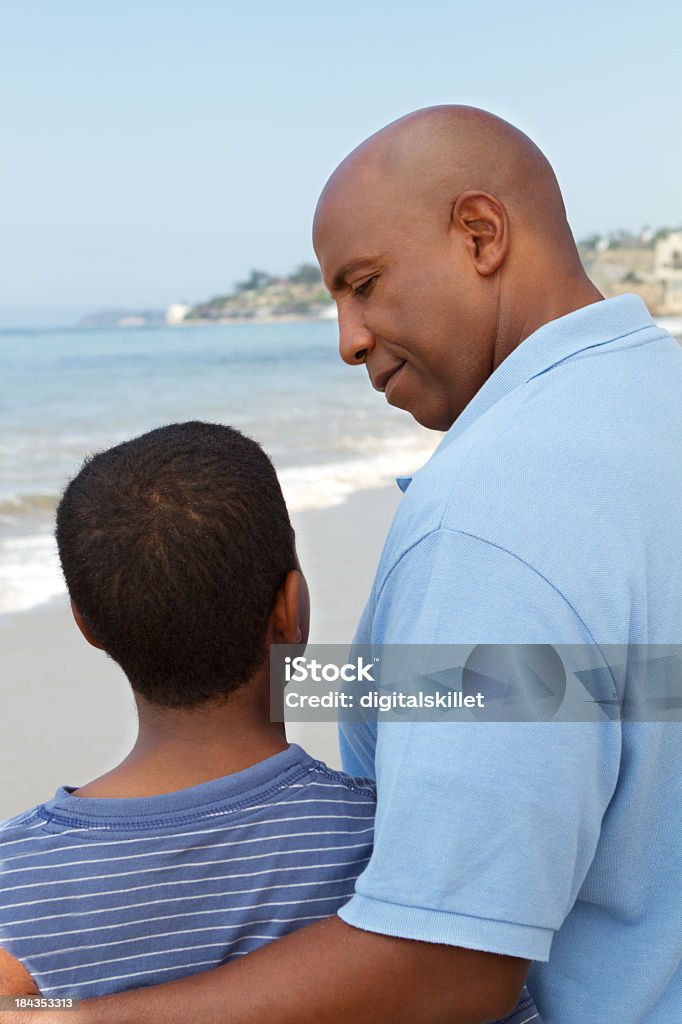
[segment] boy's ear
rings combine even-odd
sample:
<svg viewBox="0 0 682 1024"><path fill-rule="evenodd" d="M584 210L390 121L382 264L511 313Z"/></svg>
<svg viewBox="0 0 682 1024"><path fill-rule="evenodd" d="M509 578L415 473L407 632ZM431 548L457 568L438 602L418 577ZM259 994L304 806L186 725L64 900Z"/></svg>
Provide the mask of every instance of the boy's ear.
<svg viewBox="0 0 682 1024"><path fill-rule="evenodd" d="M272 623L274 635L273 643L297 644L307 642L308 623L307 618L307 588L302 574L297 570L292 570L288 574L276 597L272 615Z"/></svg>
<svg viewBox="0 0 682 1024"><path fill-rule="evenodd" d="M80 612L74 602L71 600L71 608L74 619L82 635L89 644L98 649L103 650L102 646L93 636L86 625Z"/></svg>

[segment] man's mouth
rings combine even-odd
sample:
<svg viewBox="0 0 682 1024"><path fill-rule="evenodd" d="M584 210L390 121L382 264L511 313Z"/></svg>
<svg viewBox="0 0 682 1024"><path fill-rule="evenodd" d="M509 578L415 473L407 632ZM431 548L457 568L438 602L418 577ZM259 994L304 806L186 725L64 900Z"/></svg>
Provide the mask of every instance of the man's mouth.
<svg viewBox="0 0 682 1024"><path fill-rule="evenodd" d="M405 360L395 366L378 374L373 383L373 385L376 390L384 393L388 399L391 390L395 379L399 374L405 364Z"/></svg>

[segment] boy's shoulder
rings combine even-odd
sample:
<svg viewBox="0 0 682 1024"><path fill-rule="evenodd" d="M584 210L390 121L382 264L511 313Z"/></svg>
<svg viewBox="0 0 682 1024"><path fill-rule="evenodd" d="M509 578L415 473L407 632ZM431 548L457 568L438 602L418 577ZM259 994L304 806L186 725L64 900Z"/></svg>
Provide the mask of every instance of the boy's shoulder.
<svg viewBox="0 0 682 1024"><path fill-rule="evenodd" d="M269 806L304 800L314 814L318 806L331 804L361 806L365 815L373 813L376 802L376 785L371 779L350 776L309 755L296 744L291 744L287 750L265 762L260 762L236 774L157 798L121 799L117 800L71 797L72 787L60 787L52 799L0 822L0 861L11 853L28 853L33 845L31 839L39 841L51 835L54 840L87 833L92 836L136 828L151 829L157 824L163 832L170 826L190 827L193 822L225 815L232 817L264 810Z"/></svg>
<svg viewBox="0 0 682 1024"><path fill-rule="evenodd" d="M13 872L17 865L25 866L35 858L35 853L41 849L44 836L44 826L49 817L46 811L46 804L41 804L4 820L0 820L0 872L7 883L17 882ZM0 911L5 907L11 894L12 886L0 888Z"/></svg>
<svg viewBox="0 0 682 1024"><path fill-rule="evenodd" d="M33 807L16 815L4 820L0 820L0 863L4 872L8 860L18 860L23 854L32 852L35 847L33 840L38 841L42 833L42 827L49 818L47 810L47 804L42 804Z"/></svg>
<svg viewBox="0 0 682 1024"><path fill-rule="evenodd" d="M0 821L0 846L5 842L11 841L16 838L17 833L22 833L40 825L42 818L42 813L46 804L41 804L19 813L9 818Z"/></svg>
<svg viewBox="0 0 682 1024"><path fill-rule="evenodd" d="M282 769L271 792L272 798L277 802L290 800L297 802L303 799L310 804L328 804L332 802L345 805L362 806L363 813L373 813L376 803L376 784L371 778L352 776L340 770L332 768L322 761L309 754L297 744L292 743L286 751L277 756ZM255 765L243 774L247 777L253 772L255 782L257 774L262 771L264 764ZM275 758L270 763L274 766ZM320 808L321 814L325 808Z"/></svg>

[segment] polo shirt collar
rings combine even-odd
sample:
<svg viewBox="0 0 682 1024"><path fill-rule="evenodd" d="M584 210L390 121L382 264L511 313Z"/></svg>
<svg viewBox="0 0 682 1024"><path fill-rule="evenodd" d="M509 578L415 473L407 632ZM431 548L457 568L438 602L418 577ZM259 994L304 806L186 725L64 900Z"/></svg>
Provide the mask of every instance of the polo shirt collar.
<svg viewBox="0 0 682 1024"><path fill-rule="evenodd" d="M544 324L520 343L502 362L475 395L450 428L434 453L433 458L460 437L463 432L494 405L521 384L526 383L579 352L604 344L644 329L656 326L643 300L635 294L625 294L611 299L601 300ZM402 476L395 481L404 493L412 481L413 476Z"/></svg>

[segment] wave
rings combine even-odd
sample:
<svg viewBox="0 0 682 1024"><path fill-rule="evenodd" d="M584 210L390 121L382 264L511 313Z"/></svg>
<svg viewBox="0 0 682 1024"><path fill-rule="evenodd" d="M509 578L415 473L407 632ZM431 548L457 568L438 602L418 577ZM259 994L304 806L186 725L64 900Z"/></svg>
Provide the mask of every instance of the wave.
<svg viewBox="0 0 682 1024"><path fill-rule="evenodd" d="M380 450L363 458L358 457L319 464L281 468L278 474L289 510L295 512L325 508L340 504L356 491L379 488L392 484L398 474L413 472L428 459L435 449L435 443L432 438L414 439L411 443L402 438L396 441L386 441Z"/></svg>
<svg viewBox="0 0 682 1024"><path fill-rule="evenodd" d="M51 532L45 530L38 533L4 538L0 542L0 613L25 611L66 593L59 563L56 544Z"/></svg>
<svg viewBox="0 0 682 1024"><path fill-rule="evenodd" d="M55 493L43 493L39 494L11 494L0 499L0 526L12 523L28 518L41 518L46 514L52 514L55 510L60 497Z"/></svg>

